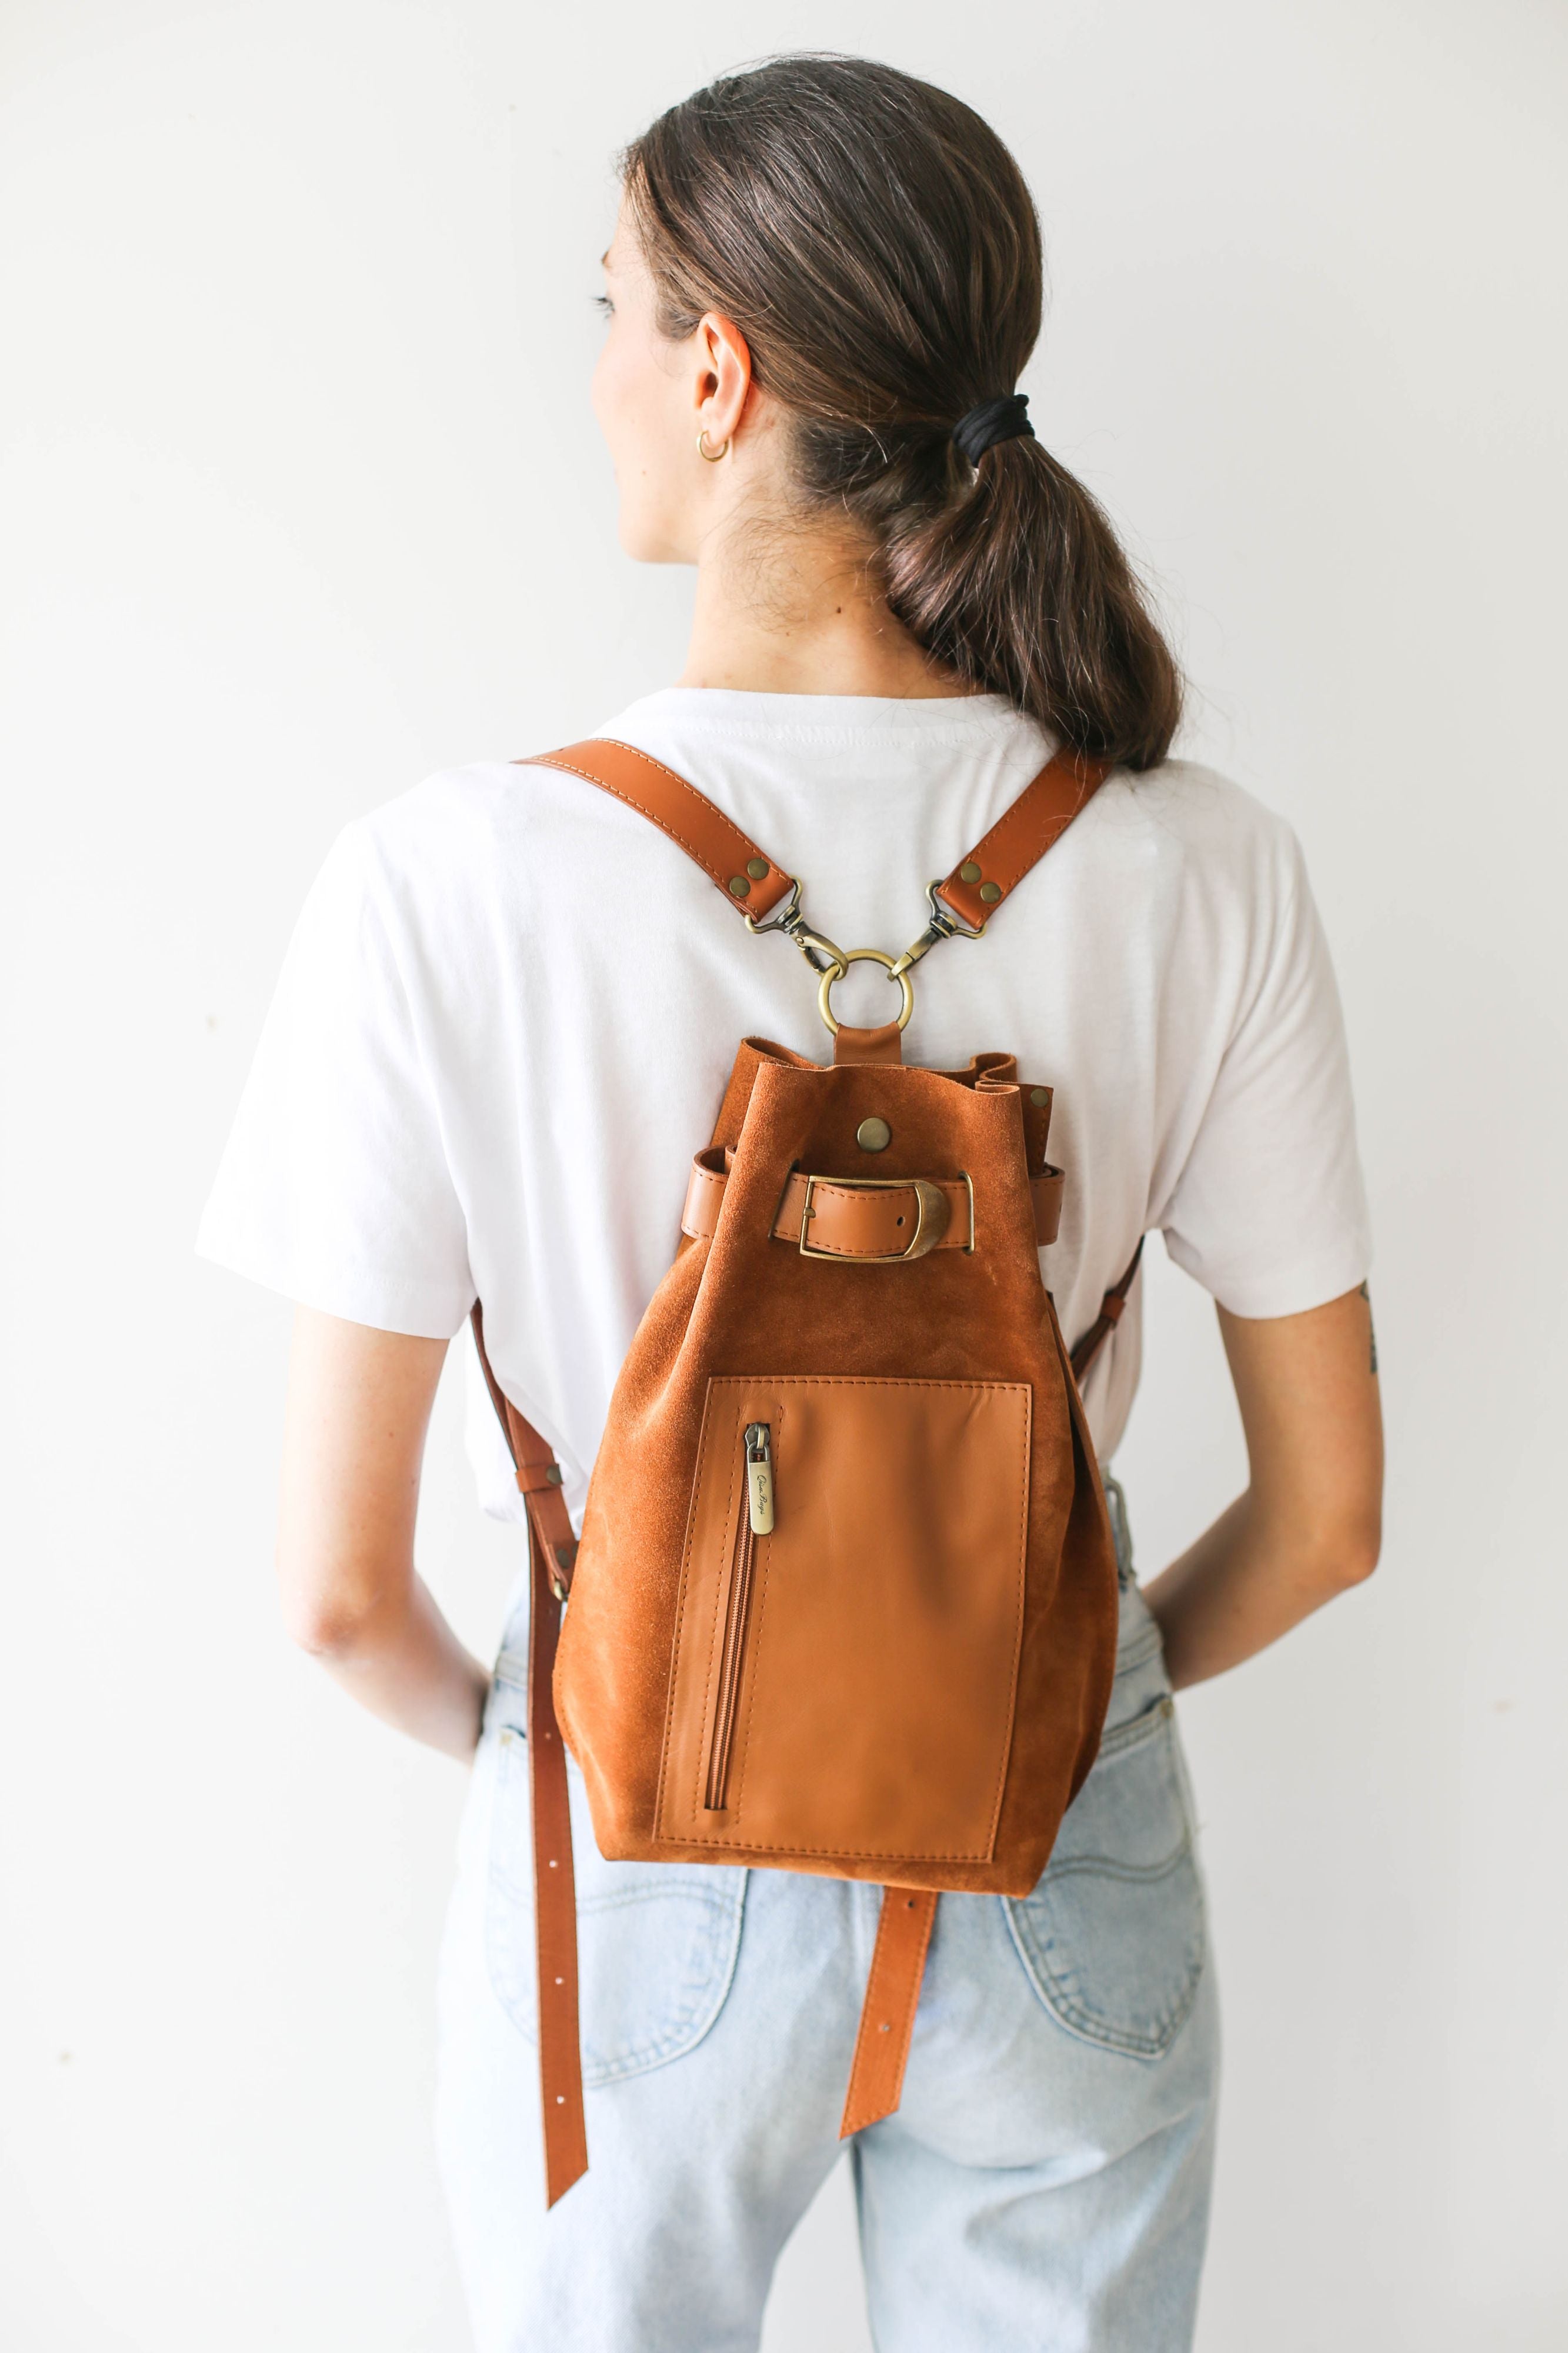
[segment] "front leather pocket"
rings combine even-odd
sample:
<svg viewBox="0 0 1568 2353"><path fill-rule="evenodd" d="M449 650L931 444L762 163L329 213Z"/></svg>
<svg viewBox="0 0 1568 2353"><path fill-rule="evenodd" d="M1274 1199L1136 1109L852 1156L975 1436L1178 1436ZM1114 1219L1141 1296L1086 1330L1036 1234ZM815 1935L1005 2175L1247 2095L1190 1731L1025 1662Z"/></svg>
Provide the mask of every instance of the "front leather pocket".
<svg viewBox="0 0 1568 2353"><path fill-rule="evenodd" d="M787 1377L710 1380L686 1541L657 1820L658 1838L743 1852L861 1861L983 1862L991 1858L1010 1743L1022 1630L1027 1529L1031 1394L1027 1384Z"/></svg>

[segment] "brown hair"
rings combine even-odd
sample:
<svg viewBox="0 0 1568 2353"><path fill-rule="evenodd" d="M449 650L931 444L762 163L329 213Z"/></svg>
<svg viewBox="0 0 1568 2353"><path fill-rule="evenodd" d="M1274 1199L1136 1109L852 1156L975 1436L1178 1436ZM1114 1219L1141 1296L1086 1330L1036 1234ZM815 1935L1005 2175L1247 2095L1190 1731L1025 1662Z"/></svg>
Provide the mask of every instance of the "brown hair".
<svg viewBox="0 0 1568 2353"><path fill-rule="evenodd" d="M755 379L792 414L797 492L808 507L847 513L865 534L890 610L931 658L1037 718L1071 746L1142 770L1164 757L1181 713L1180 673L1102 508L1037 438L1016 437L989 448L972 468L951 440L952 427L971 407L1013 390L1041 328L1043 268L1037 216L1017 164L988 124L955 97L887 66L844 57L787 56L714 82L660 116L622 159L630 214L658 291L661 331L684 339L710 309L731 318L751 344Z"/></svg>

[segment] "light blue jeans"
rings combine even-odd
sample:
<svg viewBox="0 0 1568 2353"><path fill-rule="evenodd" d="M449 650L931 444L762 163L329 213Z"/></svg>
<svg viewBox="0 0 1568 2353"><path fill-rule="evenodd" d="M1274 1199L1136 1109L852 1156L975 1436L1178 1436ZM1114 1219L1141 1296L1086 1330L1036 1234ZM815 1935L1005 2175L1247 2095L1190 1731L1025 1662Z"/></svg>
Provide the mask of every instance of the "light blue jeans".
<svg viewBox="0 0 1568 2353"><path fill-rule="evenodd" d="M753 2353L777 2254L839 2154L837 2127L881 1898L878 1887L768 1871L605 1863L594 1842L580 1779L573 1783L590 2173L547 2215L542 2182L524 1711L526 1602L507 1629L474 1776L441 1966L438 2144L479 2353ZM1181 2353L1191 2346L1210 2193L1218 2056L1217 2018L1192 1809L1158 1632L1135 1584L1117 1491L1121 1616L1117 1674L1099 1761L1067 1818L1047 1873L1026 1900L948 1894L941 1899L900 2111L858 2137L852 2149L872 2335L880 2353Z"/></svg>

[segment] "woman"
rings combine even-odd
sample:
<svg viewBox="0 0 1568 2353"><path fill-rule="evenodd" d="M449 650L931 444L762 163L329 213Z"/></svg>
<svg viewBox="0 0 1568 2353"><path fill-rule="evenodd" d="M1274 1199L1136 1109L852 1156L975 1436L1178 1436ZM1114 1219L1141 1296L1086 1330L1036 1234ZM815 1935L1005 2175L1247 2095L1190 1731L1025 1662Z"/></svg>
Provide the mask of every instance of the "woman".
<svg viewBox="0 0 1568 2353"><path fill-rule="evenodd" d="M600 729L686 775L809 887L814 921L834 938L904 940L921 921L925 884L988 828L1057 744L1114 759L1118 770L980 944L949 948L921 1001L909 1059L942 1068L1000 1042L1055 1082L1070 1193L1044 1270L1069 1337L1084 1329L1145 1229L1215 1295L1250 1451L1247 1492L1142 1596L1119 1507L1119 1668L1099 1760L1030 1898L942 1897L900 2110L852 2144L874 2331L888 2353L1031 2344L1157 2353L1190 2344L1209 2191L1217 2051L1213 1981L1169 1691L1237 1665L1374 1566L1382 1447L1365 1283L1368 1247L1338 1005L1299 852L1287 828L1232 785L1166 758L1180 709L1176 670L1100 511L1032 433L1016 388L1041 322L1037 223L1013 159L966 106L886 67L790 58L717 84L662 117L627 153L594 401L616 467L626 553L697 567L692 641L683 678ZM304 913L204 1230L205 1250L301 1302L289 1382L279 1560L289 1628L367 1707L476 1767L443 1968L442 2153L480 2348L640 2353L754 2346L775 2256L837 2155L838 2105L876 1921L876 1888L778 1872L607 1864L575 1820L591 2171L547 2217L541 2194L519 1609L493 1679L457 1643L413 1567L422 1439L443 1356L478 1295L498 1381L555 1447L577 1513L618 1364L670 1255L691 1151L707 1138L736 1038L758 1032L813 1051L811 1003L796 959L736 924L701 874L639 818L570 775L497 762L440 776L344 832ZM1136 1294L1085 1396L1102 1461L1124 1429L1138 1370ZM491 1507L519 1516L507 1463L482 1417L474 1438Z"/></svg>

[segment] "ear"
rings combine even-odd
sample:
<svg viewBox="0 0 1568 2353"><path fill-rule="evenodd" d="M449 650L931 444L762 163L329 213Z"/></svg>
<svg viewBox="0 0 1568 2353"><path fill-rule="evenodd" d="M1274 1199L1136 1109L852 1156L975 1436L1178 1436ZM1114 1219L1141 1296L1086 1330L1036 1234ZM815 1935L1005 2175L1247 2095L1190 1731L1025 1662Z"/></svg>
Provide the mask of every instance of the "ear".
<svg viewBox="0 0 1568 2353"><path fill-rule="evenodd" d="M735 324L721 313L709 311L700 319L693 338L697 359L693 401L698 421L715 447L733 437L740 426L752 383L751 353L746 340Z"/></svg>

